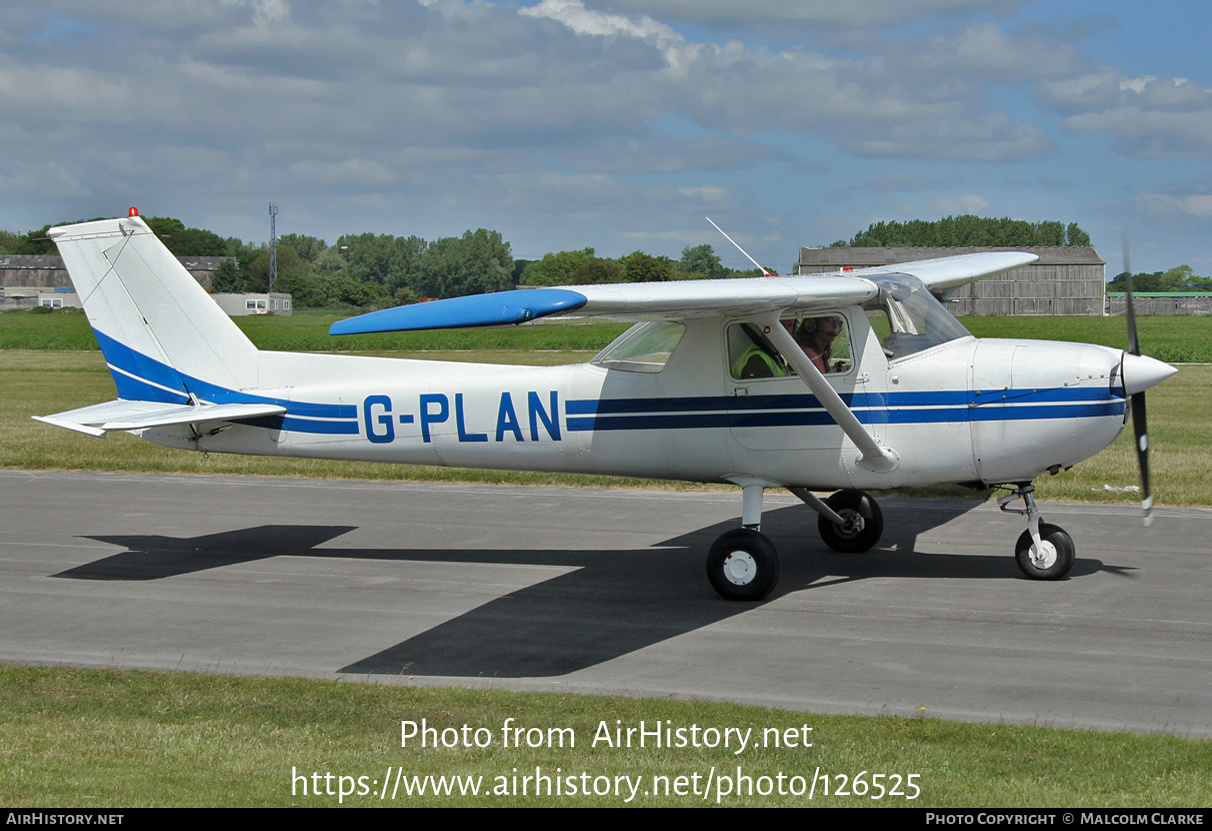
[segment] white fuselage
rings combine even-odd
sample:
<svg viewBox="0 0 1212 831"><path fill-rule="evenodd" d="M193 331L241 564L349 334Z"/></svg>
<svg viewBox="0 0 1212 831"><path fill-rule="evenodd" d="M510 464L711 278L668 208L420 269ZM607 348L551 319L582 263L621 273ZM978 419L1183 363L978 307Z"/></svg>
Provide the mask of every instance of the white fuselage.
<svg viewBox="0 0 1212 831"><path fill-rule="evenodd" d="M1125 397L1117 374L1123 353L1104 347L1063 343L962 338L890 362L861 308L837 309L851 334L852 361L847 371L824 376L880 444L894 449L900 461L894 470L878 473L854 464L860 452L797 376L738 380L730 370L725 321L715 317L685 320L685 332L659 372L637 372L591 364L555 367L527 367L261 352L259 377L283 382L241 394L288 402L285 417L238 425L201 437L188 428L161 428L144 431L143 438L171 446L210 451L484 468L605 474L713 482L752 477L777 484L823 489L900 487L940 483L995 483L1027 481L1048 470L1069 467L1106 447L1124 427Z"/></svg>

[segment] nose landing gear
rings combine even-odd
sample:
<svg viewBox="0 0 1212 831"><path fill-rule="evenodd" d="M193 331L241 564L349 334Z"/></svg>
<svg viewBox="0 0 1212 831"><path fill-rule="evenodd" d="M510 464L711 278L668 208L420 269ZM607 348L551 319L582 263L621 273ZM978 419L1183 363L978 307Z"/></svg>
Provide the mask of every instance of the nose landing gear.
<svg viewBox="0 0 1212 831"><path fill-rule="evenodd" d="M1075 561L1075 546L1069 534L1057 526L1041 522L1040 514L1033 497L1033 486L1028 483L1012 487L1011 493L997 499L998 507L1004 512L1022 514L1028 516L1028 529L1021 534L1016 545L1016 562L1023 574L1030 579L1043 580L1060 580L1069 573ZM1009 503L1021 498L1026 508L1010 508Z"/></svg>

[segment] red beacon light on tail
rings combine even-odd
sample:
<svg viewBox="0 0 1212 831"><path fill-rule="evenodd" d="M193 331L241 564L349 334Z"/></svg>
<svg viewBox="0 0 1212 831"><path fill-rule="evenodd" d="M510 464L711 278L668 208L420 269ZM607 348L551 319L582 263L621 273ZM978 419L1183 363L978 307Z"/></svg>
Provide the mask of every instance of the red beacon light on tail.
<svg viewBox="0 0 1212 831"><path fill-rule="evenodd" d="M128 217L138 217L138 209L132 206L128 210Z"/></svg>

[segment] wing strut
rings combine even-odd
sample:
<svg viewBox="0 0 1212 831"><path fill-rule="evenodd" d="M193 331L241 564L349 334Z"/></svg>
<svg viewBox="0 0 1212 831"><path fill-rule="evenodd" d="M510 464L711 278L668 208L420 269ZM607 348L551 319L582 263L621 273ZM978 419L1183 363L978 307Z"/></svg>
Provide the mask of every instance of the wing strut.
<svg viewBox="0 0 1212 831"><path fill-rule="evenodd" d="M755 319L765 334L855 445L863 453L854 463L874 472L885 473L895 470L899 465L899 456L893 449L879 446L866 431L853 412L843 401L787 330L781 324L778 312L771 312Z"/></svg>

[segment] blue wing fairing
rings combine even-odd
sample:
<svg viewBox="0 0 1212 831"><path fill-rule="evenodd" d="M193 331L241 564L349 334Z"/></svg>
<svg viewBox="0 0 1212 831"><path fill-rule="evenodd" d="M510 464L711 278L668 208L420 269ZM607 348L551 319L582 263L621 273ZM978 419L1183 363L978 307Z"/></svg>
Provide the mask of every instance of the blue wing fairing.
<svg viewBox="0 0 1212 831"><path fill-rule="evenodd" d="M545 288L541 289L520 289L489 294L452 298L381 310L336 322L330 328L331 335L480 327L522 323L545 316L575 311L586 304L587 298L578 292L565 289Z"/></svg>

